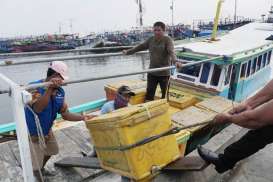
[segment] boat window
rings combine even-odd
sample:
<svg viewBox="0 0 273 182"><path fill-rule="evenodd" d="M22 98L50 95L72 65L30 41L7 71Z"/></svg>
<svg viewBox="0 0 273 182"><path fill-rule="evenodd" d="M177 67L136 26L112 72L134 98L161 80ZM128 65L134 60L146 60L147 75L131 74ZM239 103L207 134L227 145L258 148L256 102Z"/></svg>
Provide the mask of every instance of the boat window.
<svg viewBox="0 0 273 182"><path fill-rule="evenodd" d="M179 71L180 73L196 77L199 77L200 69L201 69L201 65L195 65L191 66L183 68Z"/></svg>
<svg viewBox="0 0 273 182"><path fill-rule="evenodd" d="M262 56L261 54L258 58L257 67L257 71L259 71L261 67L262 60Z"/></svg>
<svg viewBox="0 0 273 182"><path fill-rule="evenodd" d="M201 75L200 82L206 84L207 83L210 71L211 63L206 63L202 65L204 66L203 67Z"/></svg>
<svg viewBox="0 0 273 182"><path fill-rule="evenodd" d="M251 60L248 61L247 72L246 77L249 77L251 69L251 62L252 64Z"/></svg>
<svg viewBox="0 0 273 182"><path fill-rule="evenodd" d="M266 52L263 56L262 67L265 67L267 58L267 54Z"/></svg>
<svg viewBox="0 0 273 182"><path fill-rule="evenodd" d="M251 75L255 73L256 68L257 64L257 58L255 58L252 62L251 71Z"/></svg>
<svg viewBox="0 0 273 182"><path fill-rule="evenodd" d="M242 64L241 69L240 78L244 78L245 76L246 71L247 63L243 63L245 64Z"/></svg>
<svg viewBox="0 0 273 182"><path fill-rule="evenodd" d="M221 73L221 69L222 70L220 65L216 65L215 63L214 68L210 84L213 86L218 86Z"/></svg>
<svg viewBox="0 0 273 182"><path fill-rule="evenodd" d="M227 71L225 69L225 85L229 84L230 80L230 76L232 68L232 65L229 65Z"/></svg>
<svg viewBox="0 0 273 182"><path fill-rule="evenodd" d="M272 51L271 50L268 54L267 61L267 65L270 64Z"/></svg>

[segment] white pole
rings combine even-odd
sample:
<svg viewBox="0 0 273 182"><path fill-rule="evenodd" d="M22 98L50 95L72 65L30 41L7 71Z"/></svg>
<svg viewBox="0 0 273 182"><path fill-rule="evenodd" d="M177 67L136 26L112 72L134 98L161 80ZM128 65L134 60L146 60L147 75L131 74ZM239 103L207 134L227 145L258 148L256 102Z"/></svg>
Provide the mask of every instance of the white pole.
<svg viewBox="0 0 273 182"><path fill-rule="evenodd" d="M172 6L171 4L172 10L171 8L172 12L172 26L174 26L174 0L172 0Z"/></svg>
<svg viewBox="0 0 273 182"><path fill-rule="evenodd" d="M34 182L32 163L30 151L28 135L28 131L26 123L24 108L24 103L23 98L27 98L27 93L22 90L19 85L16 84L8 78L2 74L0 72L0 78L1 78L6 82L8 83L11 88L12 107L13 113L13 118L16 123L16 130L18 143L19 147L21 162L22 167L24 180L26 182Z"/></svg>

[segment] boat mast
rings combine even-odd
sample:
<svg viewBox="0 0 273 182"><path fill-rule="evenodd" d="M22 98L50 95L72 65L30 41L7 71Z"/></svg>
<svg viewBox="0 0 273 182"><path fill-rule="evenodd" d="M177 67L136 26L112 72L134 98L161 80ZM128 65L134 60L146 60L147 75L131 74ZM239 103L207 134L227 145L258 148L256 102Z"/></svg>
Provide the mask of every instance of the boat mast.
<svg viewBox="0 0 273 182"><path fill-rule="evenodd" d="M216 37L218 26L220 15L221 8L223 1L224 0L219 0L217 4L217 8L216 15L214 20L214 24L213 29L212 36L210 40L212 41L216 41L217 40Z"/></svg>
<svg viewBox="0 0 273 182"><path fill-rule="evenodd" d="M143 10L142 1L141 0L137 0L139 8L139 26L142 27L143 27Z"/></svg>
<svg viewBox="0 0 273 182"><path fill-rule="evenodd" d="M172 26L174 26L174 0L172 0L171 6L172 16Z"/></svg>
<svg viewBox="0 0 273 182"><path fill-rule="evenodd" d="M59 34L61 34L62 30L62 24L63 23L59 22Z"/></svg>
<svg viewBox="0 0 273 182"><path fill-rule="evenodd" d="M236 24L237 20L237 0L235 0L235 4L234 17L234 24Z"/></svg>
<svg viewBox="0 0 273 182"><path fill-rule="evenodd" d="M73 33L73 20L71 19L69 19L70 27L70 31L72 35Z"/></svg>

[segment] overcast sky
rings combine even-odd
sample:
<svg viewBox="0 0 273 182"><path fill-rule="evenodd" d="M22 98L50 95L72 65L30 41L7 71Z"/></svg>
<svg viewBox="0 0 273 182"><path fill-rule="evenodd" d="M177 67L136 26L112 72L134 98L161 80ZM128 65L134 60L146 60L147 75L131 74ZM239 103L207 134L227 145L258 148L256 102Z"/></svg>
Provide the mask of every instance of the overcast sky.
<svg viewBox="0 0 273 182"><path fill-rule="evenodd" d="M0 0L0 37L28 35L34 35L48 33L55 33L59 32L59 23L62 28L62 33L71 31L70 26L72 20L73 32L84 33L122 29L127 29L137 24L137 6L134 0ZM213 19L215 12L217 0L174 0L174 23L181 23L190 24L197 19ZM144 17L144 25L150 25L155 21L160 20L170 24L171 22L171 13L170 8L171 0L142 0L145 8ZM267 14L273 2L273 0L238 0L238 15L253 18L260 18L260 14ZM234 13L234 0L224 0L221 17L232 17Z"/></svg>

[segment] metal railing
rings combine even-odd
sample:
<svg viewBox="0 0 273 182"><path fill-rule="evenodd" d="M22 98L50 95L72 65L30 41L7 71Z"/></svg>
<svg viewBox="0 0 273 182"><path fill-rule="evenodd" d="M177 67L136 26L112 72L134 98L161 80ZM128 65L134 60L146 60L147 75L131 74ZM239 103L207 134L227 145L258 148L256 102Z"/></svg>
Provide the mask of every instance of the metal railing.
<svg viewBox="0 0 273 182"><path fill-rule="evenodd" d="M25 115L24 108L25 103L28 102L27 98L30 98L30 94L27 92L23 90L24 89L4 75L0 73L0 79L4 80L10 87L10 96L12 100L12 108L13 118L15 122L16 120L16 132L18 137L17 138L19 147L21 163L23 169L23 173L24 181L27 182L34 182L33 170L32 166L30 148L28 136L28 132Z"/></svg>
<svg viewBox="0 0 273 182"><path fill-rule="evenodd" d="M175 66L167 66L169 67L154 68L141 71L127 73L112 75L98 77L94 77L82 79L75 80L69 81L63 83L64 87L66 85L72 84L85 82L89 82L107 79L122 77L136 75L148 73L170 70L175 69ZM205 59L201 61L192 62L184 64L183 67L183 68L187 67L204 63L213 61L218 60L223 58L223 56L217 56L219 57L208 58L210 59ZM25 90L29 90L34 89L40 87L45 87L50 85L52 83L50 82L42 82L44 83L26 85L21 87L22 88ZM12 91L9 89L7 90L0 90L0 94L4 94L9 93Z"/></svg>
<svg viewBox="0 0 273 182"><path fill-rule="evenodd" d="M10 66L17 65L30 64L39 63L43 63L55 61L65 61L83 59L102 58L108 57L121 56L126 56L121 52L116 52L118 53L113 53L95 54L76 55L70 56L63 56L44 58L32 58L20 60L13 61L11 60L6 60L0 61L0 67ZM141 55L146 54L149 52L147 51L142 51L137 53L135 54L137 55ZM181 46L174 49L177 51L178 51L182 50Z"/></svg>
<svg viewBox="0 0 273 182"><path fill-rule="evenodd" d="M0 54L0 58L8 58L22 56L28 56L45 55L55 54L68 53L73 53L84 52L99 51L106 50L104 51L111 50L116 50L132 48L134 46L118 46L116 47L108 47L92 48L74 49L67 50L63 50L45 51L29 52L11 53L4 53Z"/></svg>
<svg viewBox="0 0 273 182"><path fill-rule="evenodd" d="M121 52L119 52L117 53L99 54L88 54L84 55L68 56L53 57L49 58L41 58L37 59L37 58L22 60L24 61L4 61L1 63L0 64L1 67L5 66L20 65L26 64L43 63L55 61L64 61L80 59L98 58L101 58L115 56L121 56L125 55Z"/></svg>

